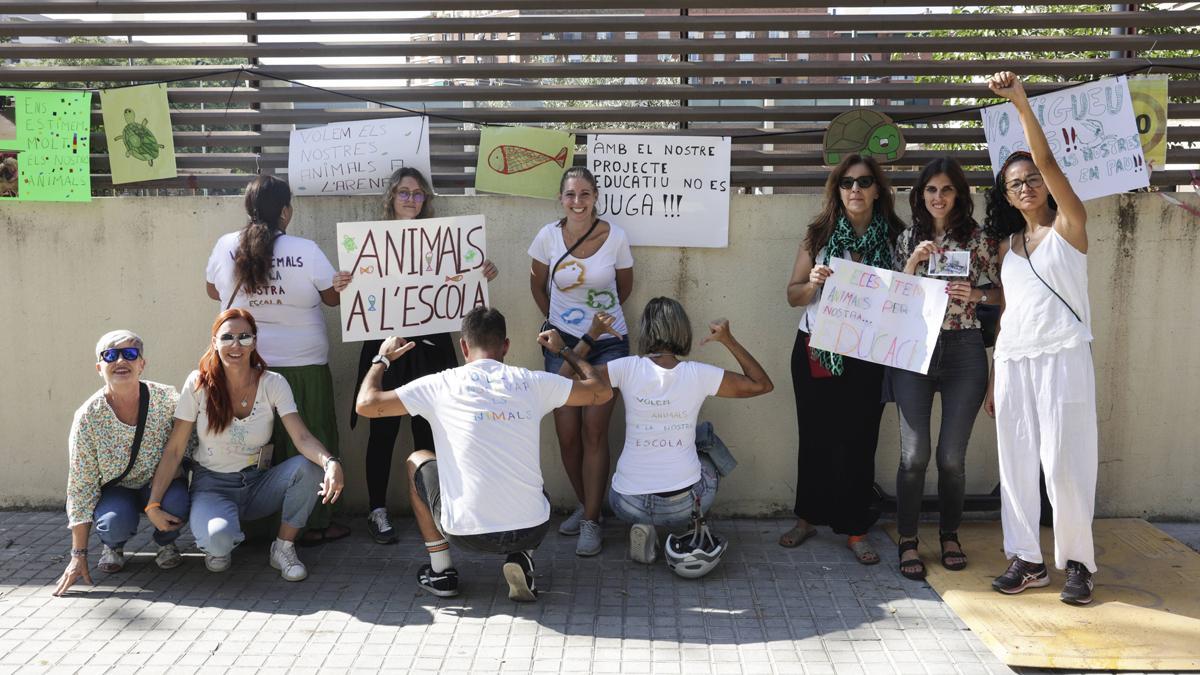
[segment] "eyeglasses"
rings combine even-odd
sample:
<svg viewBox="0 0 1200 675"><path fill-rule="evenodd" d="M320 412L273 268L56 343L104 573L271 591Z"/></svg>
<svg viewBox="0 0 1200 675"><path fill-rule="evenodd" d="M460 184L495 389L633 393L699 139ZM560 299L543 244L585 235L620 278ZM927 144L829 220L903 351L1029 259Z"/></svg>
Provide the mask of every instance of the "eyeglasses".
<svg viewBox="0 0 1200 675"><path fill-rule="evenodd" d="M217 336L217 343L223 347L230 347L236 342L244 347L249 347L254 343L256 336L250 333L242 333L235 335L228 333Z"/></svg>
<svg viewBox="0 0 1200 675"><path fill-rule="evenodd" d="M141 348L137 347L128 347L126 348L112 348L106 349L100 352L100 356L103 361L107 363L113 363L122 357L125 361L132 362L138 360L141 355Z"/></svg>
<svg viewBox="0 0 1200 675"><path fill-rule="evenodd" d="M875 178L870 175L855 177L844 177L840 179L838 185L843 190L851 190L856 185L861 189L865 190L871 187L875 184Z"/></svg>
<svg viewBox="0 0 1200 675"><path fill-rule="evenodd" d="M1033 174L1026 177L1024 180L1020 179L1013 180L1006 183L1006 187L1007 191L1013 194L1018 194L1027 186L1031 189L1038 189L1044 186L1044 178L1039 174Z"/></svg>
<svg viewBox="0 0 1200 675"><path fill-rule="evenodd" d="M411 201L415 203L423 203L426 199L426 194L422 192L401 190L396 193L396 198L402 202L407 202Z"/></svg>

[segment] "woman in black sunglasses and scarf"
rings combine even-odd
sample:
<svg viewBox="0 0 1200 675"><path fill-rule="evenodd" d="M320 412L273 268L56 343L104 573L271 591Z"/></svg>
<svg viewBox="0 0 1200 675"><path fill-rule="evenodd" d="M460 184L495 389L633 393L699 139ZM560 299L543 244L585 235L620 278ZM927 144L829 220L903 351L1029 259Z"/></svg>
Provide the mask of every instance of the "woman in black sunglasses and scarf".
<svg viewBox="0 0 1200 675"><path fill-rule="evenodd" d="M815 525L828 525L835 533L848 536L847 544L861 564L878 564L879 557L864 536L879 515L874 508L874 459L882 410L883 366L810 348L808 343L825 280L833 273L829 261L840 258L891 270L894 245L905 224L895 215L892 190L878 163L870 157L850 155L834 168L826 182L824 208L810 225L799 249L787 290L788 305L804 308L791 358L799 437L798 468L794 512L799 520L778 542L784 547L795 547L816 533Z"/></svg>

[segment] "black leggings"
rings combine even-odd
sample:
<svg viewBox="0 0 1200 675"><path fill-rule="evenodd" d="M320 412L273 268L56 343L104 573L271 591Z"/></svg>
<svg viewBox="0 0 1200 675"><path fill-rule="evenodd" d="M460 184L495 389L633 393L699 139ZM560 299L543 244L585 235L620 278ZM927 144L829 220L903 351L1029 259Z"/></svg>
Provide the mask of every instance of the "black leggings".
<svg viewBox="0 0 1200 675"><path fill-rule="evenodd" d="M371 418L365 460L368 494L370 509L385 508L394 447L402 425L402 417ZM414 450L434 450L432 430L429 424L424 418L417 416L410 416Z"/></svg>

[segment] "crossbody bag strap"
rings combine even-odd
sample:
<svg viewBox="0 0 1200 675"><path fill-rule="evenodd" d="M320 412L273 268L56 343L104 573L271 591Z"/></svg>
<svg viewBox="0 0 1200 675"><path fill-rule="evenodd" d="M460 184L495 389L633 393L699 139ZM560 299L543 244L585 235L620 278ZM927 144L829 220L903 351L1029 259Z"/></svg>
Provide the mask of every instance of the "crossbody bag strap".
<svg viewBox="0 0 1200 675"><path fill-rule="evenodd" d="M137 459L147 420L150 394L148 386L143 382L139 382L139 407L137 425L130 451L130 458L124 471L117 477L103 484L101 488L102 491L122 481L131 471Z"/></svg>
<svg viewBox="0 0 1200 675"><path fill-rule="evenodd" d="M600 219L596 217L588 230L574 244L570 246L558 260L550 269L548 274L547 287L548 306L553 287L553 276L558 266L584 241L589 237L598 225ZM549 312L547 315L547 322L549 322Z"/></svg>
<svg viewBox="0 0 1200 675"><path fill-rule="evenodd" d="M1061 295L1042 278L1032 263L1028 247L1027 239L1023 234L1022 241L1026 259L1033 273L1050 292L1061 301L1079 322L1083 323L1082 319L1080 316Z"/></svg>

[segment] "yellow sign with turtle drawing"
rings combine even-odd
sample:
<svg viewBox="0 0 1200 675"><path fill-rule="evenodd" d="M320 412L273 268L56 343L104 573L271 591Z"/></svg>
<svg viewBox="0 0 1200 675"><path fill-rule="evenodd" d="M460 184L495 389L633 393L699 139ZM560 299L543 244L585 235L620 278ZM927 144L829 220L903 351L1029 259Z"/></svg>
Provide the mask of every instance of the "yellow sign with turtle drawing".
<svg viewBox="0 0 1200 675"><path fill-rule="evenodd" d="M177 177L176 162L171 123L165 83L105 90L100 91L102 115L113 184L121 184Z"/></svg>

